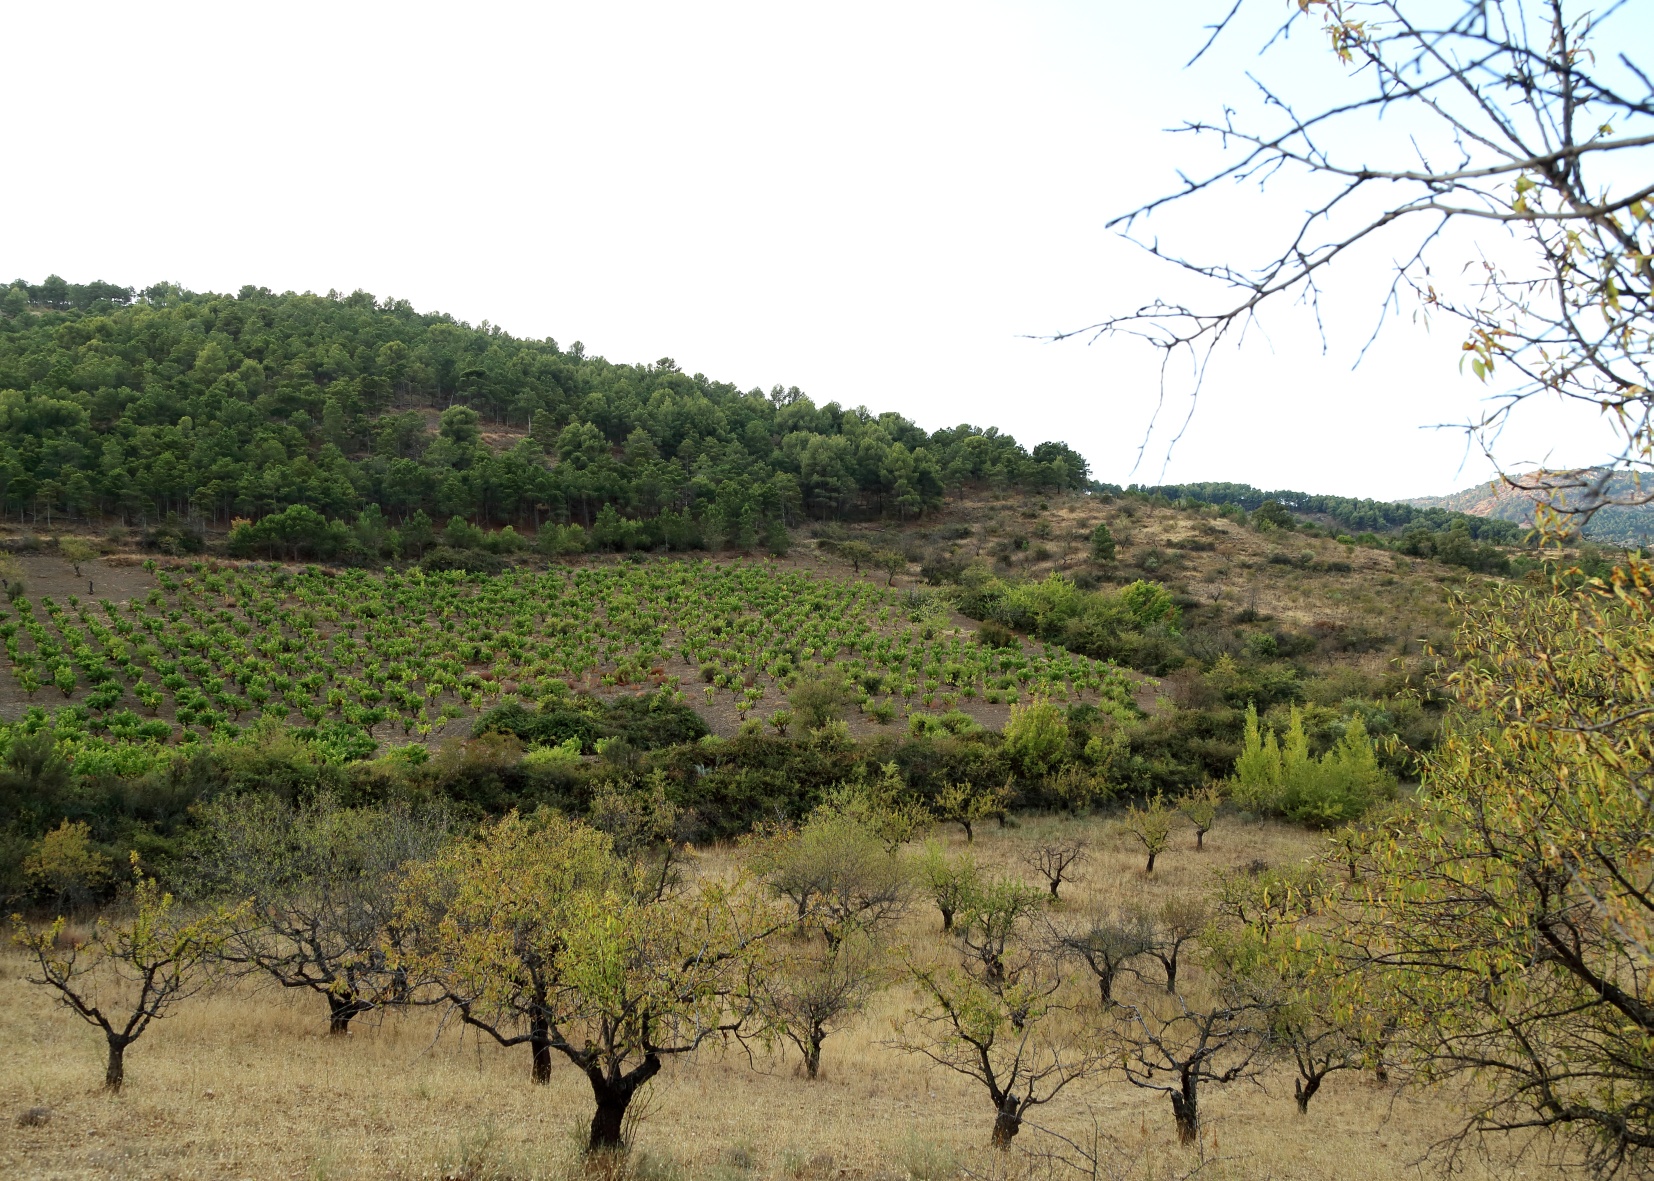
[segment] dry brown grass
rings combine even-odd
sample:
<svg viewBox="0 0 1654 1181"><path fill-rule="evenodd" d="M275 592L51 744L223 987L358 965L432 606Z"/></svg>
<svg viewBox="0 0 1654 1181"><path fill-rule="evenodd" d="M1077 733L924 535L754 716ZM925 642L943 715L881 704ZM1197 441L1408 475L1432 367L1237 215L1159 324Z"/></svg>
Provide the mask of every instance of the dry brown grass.
<svg viewBox="0 0 1654 1181"><path fill-rule="evenodd" d="M500 1051L427 1011L359 1020L349 1039L328 1039L321 1002L243 985L194 1001L154 1028L128 1055L128 1088L117 1098L101 1092L101 1039L37 989L22 984L23 961L9 953L0 963L0 1168L7 1176L79 1178L521 1178L569 1176L590 1107L589 1090L574 1070L560 1065L549 1088L530 1086L526 1049ZM643 1180L886 1177L939 1181L966 1166L979 1175L1004 1175L986 1142L992 1112L976 1085L885 1047L883 1039L908 1002L900 989L882 994L859 1026L827 1042L822 1080L805 1082L793 1055L747 1056L731 1046L670 1067L655 1083L637 1138ZM1302 1120L1294 1113L1289 1076L1275 1073L1262 1083L1211 1090L1203 1100L1206 1155L1221 1158L1201 1176L1294 1179L1418 1177L1417 1158L1453 1126L1449 1095L1411 1095L1356 1076L1334 1076ZM1110 819L1083 822L1094 851L1085 880L1073 887L1069 908L1133 898L1150 901L1205 888L1218 867L1298 859L1310 854L1316 837L1281 825L1225 820L1208 838L1208 852L1196 855L1191 832L1181 832L1151 881L1141 877L1141 856ZM1106 1073L1072 1091L1035 1118L1078 1133L1092 1117L1130 1147L1121 1174L1144 1178L1182 1175L1199 1159L1176 1144L1167 1102ZM1072 821L1031 817L1016 828L981 832L975 851L984 863L1010 870L1033 840ZM899 933L916 954L947 954L933 907L919 900ZM1028 1155L1042 1138L1025 1131L1012 1157L1013 1171L1031 1175ZM20 1126L17 1116L40 1105L53 1113L44 1125ZM1506 1163L1486 1171L1510 1178L1539 1175ZM727 864L727 851L707 852L709 869Z"/></svg>

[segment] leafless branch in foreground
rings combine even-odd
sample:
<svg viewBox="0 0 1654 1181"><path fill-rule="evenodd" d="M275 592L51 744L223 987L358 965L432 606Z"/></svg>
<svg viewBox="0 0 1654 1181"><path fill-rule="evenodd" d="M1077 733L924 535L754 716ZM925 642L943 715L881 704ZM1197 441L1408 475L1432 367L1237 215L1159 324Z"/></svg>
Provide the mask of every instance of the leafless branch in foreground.
<svg viewBox="0 0 1654 1181"><path fill-rule="evenodd" d="M1301 26L1312 26L1349 70L1350 98L1308 113L1254 78L1264 109L1254 125L1227 108L1217 120L1186 123L1177 132L1217 138L1227 154L1222 166L1109 223L1128 239L1217 288L1209 305L1159 301L1053 337L1133 335L1162 353L1161 390L1149 434L1164 410L1169 365L1180 356L1193 364L1195 400L1215 347L1255 326L1261 308L1289 300L1319 312L1323 287L1336 264L1362 252L1386 250L1393 272L1373 333L1411 301L1426 320L1447 317L1464 331L1463 362L1491 389L1484 413L1461 425L1490 460L1501 431L1523 405L1544 394L1608 417L1618 439L1610 456L1588 469L1547 473L1529 491L1554 511L1586 517L1605 505L1647 503L1654 494L1641 477L1654 471L1654 295L1654 81L1620 46L1633 43L1630 6L1622 2L1589 11L1575 0L1553 0L1531 8L1510 0L1301 0L1265 49L1267 54ZM1304 179L1320 196L1258 266L1180 257L1145 232L1154 213L1199 199L1221 200L1227 185L1279 183ZM1246 0L1239 0L1213 28L1206 46L1232 29ZM1405 137L1380 134L1395 122L1417 130ZM1472 231L1468 250L1450 226ZM1189 423L1168 444L1167 458Z"/></svg>

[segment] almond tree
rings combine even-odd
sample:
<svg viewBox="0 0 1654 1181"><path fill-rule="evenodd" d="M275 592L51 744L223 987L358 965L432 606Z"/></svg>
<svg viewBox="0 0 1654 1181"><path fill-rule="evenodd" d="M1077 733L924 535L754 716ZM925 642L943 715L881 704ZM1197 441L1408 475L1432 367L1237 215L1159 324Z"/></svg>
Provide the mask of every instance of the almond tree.
<svg viewBox="0 0 1654 1181"><path fill-rule="evenodd" d="M801 1053L807 1079L818 1078L824 1040L862 1012L881 982L883 949L865 934L827 946L804 940L781 955L773 970L765 976L758 994L759 1009L771 1034L792 1042Z"/></svg>
<svg viewBox="0 0 1654 1181"><path fill-rule="evenodd" d="M1654 1161L1654 998L1654 865L1649 855L1654 816L1648 784L1654 781L1654 565L1629 560L1608 583L1542 588L1514 585L1464 605L1458 655L1463 663L1449 683L1464 708L1423 763L1423 787L1407 810L1388 816L1349 863L1341 910L1348 921L1341 935L1379 977L1374 999L1394 1022L1398 1060L1428 1079L1475 1078L1481 1098L1465 1120L1461 1141L1502 1133L1544 1132L1580 1152L1591 1171L1602 1176L1646 1173Z"/></svg>
<svg viewBox="0 0 1654 1181"><path fill-rule="evenodd" d="M1296 1070L1293 1097L1302 1116L1329 1074L1367 1066L1383 1035L1387 1006L1378 992L1383 982L1377 974L1360 971L1359 964L1340 943L1339 927L1325 911L1330 892L1313 867L1300 866L1266 870L1258 874L1230 873L1220 876L1215 905L1217 920L1207 932L1212 965L1234 994L1247 998L1268 1015L1269 1036L1277 1052L1291 1057Z"/></svg>
<svg viewBox="0 0 1654 1181"><path fill-rule="evenodd" d="M1122 823L1124 829L1142 845L1147 855L1145 874L1152 875L1158 855L1168 849L1175 814L1165 806L1163 797L1157 794L1141 809L1134 805L1128 806L1127 816Z"/></svg>
<svg viewBox="0 0 1654 1181"><path fill-rule="evenodd" d="M283 988L309 990L327 1000L330 1035L348 1034L351 1020L388 1002L406 1003L416 998L405 974L389 962L401 935L394 919L398 882L411 864L433 855L448 836L448 820L440 813L417 815L404 806L361 809L341 808L329 796L295 809L266 794L221 799L200 808L200 833L186 869L197 891L249 902L217 954L226 963L265 973Z"/></svg>
<svg viewBox="0 0 1654 1181"><path fill-rule="evenodd" d="M1117 1007L1121 1019L1118 1034L1121 1046L1118 1062L1127 1080L1135 1086L1164 1093L1170 1099L1180 1143L1193 1143L1199 1131L1199 1097L1202 1086L1227 1084L1263 1070L1269 1032L1268 1011L1250 1000L1235 996L1220 996L1204 1005L1192 1004L1179 993Z"/></svg>
<svg viewBox="0 0 1654 1181"><path fill-rule="evenodd" d="M1019 937L1001 945L996 958L966 952L958 967L939 967L908 960L906 974L917 999L892 1039L893 1046L925 1057L982 1085L995 1113L990 1143L1007 1150L1031 1108L1053 1101L1070 1084L1099 1069L1104 1061L1095 1041L1077 1033L1073 1008L1063 1000L1065 979L1060 958Z"/></svg>
<svg viewBox="0 0 1654 1181"><path fill-rule="evenodd" d="M937 906L940 913L943 933L952 931L956 914L964 907L979 881L979 869L969 851L957 857L949 857L937 841L927 840L916 861L918 878Z"/></svg>
<svg viewBox="0 0 1654 1181"><path fill-rule="evenodd" d="M782 831L749 843L749 866L771 891L791 903L799 927L819 929L830 948L857 930L876 934L891 924L905 911L909 894L909 874L902 859L861 816L831 805L816 809L801 829Z"/></svg>
<svg viewBox="0 0 1654 1181"><path fill-rule="evenodd" d="M1222 800L1221 788L1210 784L1186 796L1179 804L1179 810L1195 829L1197 839L1196 852L1204 850L1204 837L1214 826Z"/></svg>
<svg viewBox="0 0 1654 1181"><path fill-rule="evenodd" d="M395 957L415 976L436 981L464 1021L505 1046L530 1045L534 1082L550 1083L552 1054L561 1054L587 1078L595 1103L587 1150L620 1148L624 1118L632 1098L670 1056L692 1053L710 1038L757 1032L757 994L769 968L767 943L786 921L748 882L706 880L679 892L659 893L654 868L616 858L607 835L549 812L525 819L513 813L409 873L398 915L409 948Z"/></svg>
<svg viewBox="0 0 1654 1181"><path fill-rule="evenodd" d="M1209 910L1202 899L1183 896L1175 896L1166 900L1148 922L1151 936L1146 955L1158 961L1163 969L1166 993L1177 992L1180 958L1186 948L1201 936L1209 918Z"/></svg>
<svg viewBox="0 0 1654 1181"><path fill-rule="evenodd" d="M1065 880L1075 880L1078 868L1087 858L1087 844L1081 837L1048 841L1038 844L1026 855L1025 862L1047 881L1051 900L1056 903L1060 886Z"/></svg>
<svg viewBox="0 0 1654 1181"><path fill-rule="evenodd" d="M41 930L31 930L15 915L13 941L29 954L38 973L26 978L55 991L63 1005L105 1034L107 1049L105 1088L119 1092L125 1083L125 1052L156 1019L163 1017L180 1001L194 994L206 981L205 964L220 947L241 916L239 911L214 910L193 919L184 917L172 895L161 891L155 881L142 875L133 854L134 886L131 915L123 920L100 919L85 943L65 942L63 917Z"/></svg>
<svg viewBox="0 0 1654 1181"><path fill-rule="evenodd" d="M1114 989L1124 973L1136 971L1129 966L1133 961L1148 955L1155 943L1155 933L1149 918L1139 911L1105 911L1091 915L1082 920L1053 923L1050 929L1051 943L1060 953L1078 960L1088 968L1097 981L1102 1006L1106 1009L1115 1004Z"/></svg>
<svg viewBox="0 0 1654 1181"><path fill-rule="evenodd" d="M1299 0L1283 23L1270 16L1265 58L1288 43L1295 28L1325 41L1348 77L1343 91L1302 97L1272 85L1261 62L1234 83L1259 101L1249 110L1231 101L1217 117L1177 129L1221 148L1216 164L1184 178L1175 191L1111 222L1181 269L1200 292L1184 304L1157 300L1079 331L1128 334L1191 360L1198 375L1214 349L1274 304L1316 307L1338 264L1360 268L1362 258L1389 272L1390 283L1372 309L1378 322L1411 304L1416 315L1458 326L1467 368L1492 391L1488 407L1464 425L1490 457L1505 424L1528 403L1559 404L1585 422L1602 417L1616 437L1605 464L1514 484L1567 511L1589 514L1605 505L1648 502L1654 491L1631 475L1654 470L1654 144L1654 85L1637 6L1553 0L1531 6L1514 0L1438 4L1425 0ZM1251 181L1302 187L1304 212L1247 259L1235 252L1205 259L1181 257L1147 222L1169 205L1208 201L1233 216L1236 185ZM1232 30L1241 0L1212 28L1207 44ZM1295 63L1287 87L1305 76Z"/></svg>

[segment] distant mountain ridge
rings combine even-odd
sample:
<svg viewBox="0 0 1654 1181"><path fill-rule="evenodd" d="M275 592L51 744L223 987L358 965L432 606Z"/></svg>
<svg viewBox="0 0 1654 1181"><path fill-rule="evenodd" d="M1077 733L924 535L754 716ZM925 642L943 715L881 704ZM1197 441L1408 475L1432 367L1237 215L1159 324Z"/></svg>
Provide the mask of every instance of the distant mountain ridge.
<svg viewBox="0 0 1654 1181"><path fill-rule="evenodd" d="M1560 489L1593 475L1593 471L1549 471L1541 469L1514 477L1514 483L1501 480L1487 481L1449 495L1411 498L1403 503L1422 508L1437 508L1483 518L1531 525L1537 503L1552 495L1562 503L1577 502L1579 494ZM1591 539L1625 545L1647 544L1654 539L1654 503L1634 506L1610 505L1599 509L1582 531ZM1632 476L1623 473L1609 479L1606 495L1617 500L1654 493L1654 486L1646 483L1639 487Z"/></svg>

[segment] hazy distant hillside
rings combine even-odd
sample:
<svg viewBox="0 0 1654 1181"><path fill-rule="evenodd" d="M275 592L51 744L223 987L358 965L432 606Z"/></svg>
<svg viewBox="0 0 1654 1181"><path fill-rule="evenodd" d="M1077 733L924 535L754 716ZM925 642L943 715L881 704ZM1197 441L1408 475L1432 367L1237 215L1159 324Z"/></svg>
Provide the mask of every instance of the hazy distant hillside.
<svg viewBox="0 0 1654 1181"><path fill-rule="evenodd" d="M1413 498L1405 503L1421 507L1441 508L1480 517L1524 523L1532 522L1535 505L1555 483L1576 479L1572 474L1537 471L1517 478L1521 488L1499 481L1485 482L1446 496ZM1599 510L1585 530L1586 535L1598 540L1626 544L1648 543L1654 536L1654 504L1635 507L1608 506ZM1610 484L1610 494L1623 499L1639 492L1629 476L1618 476Z"/></svg>

